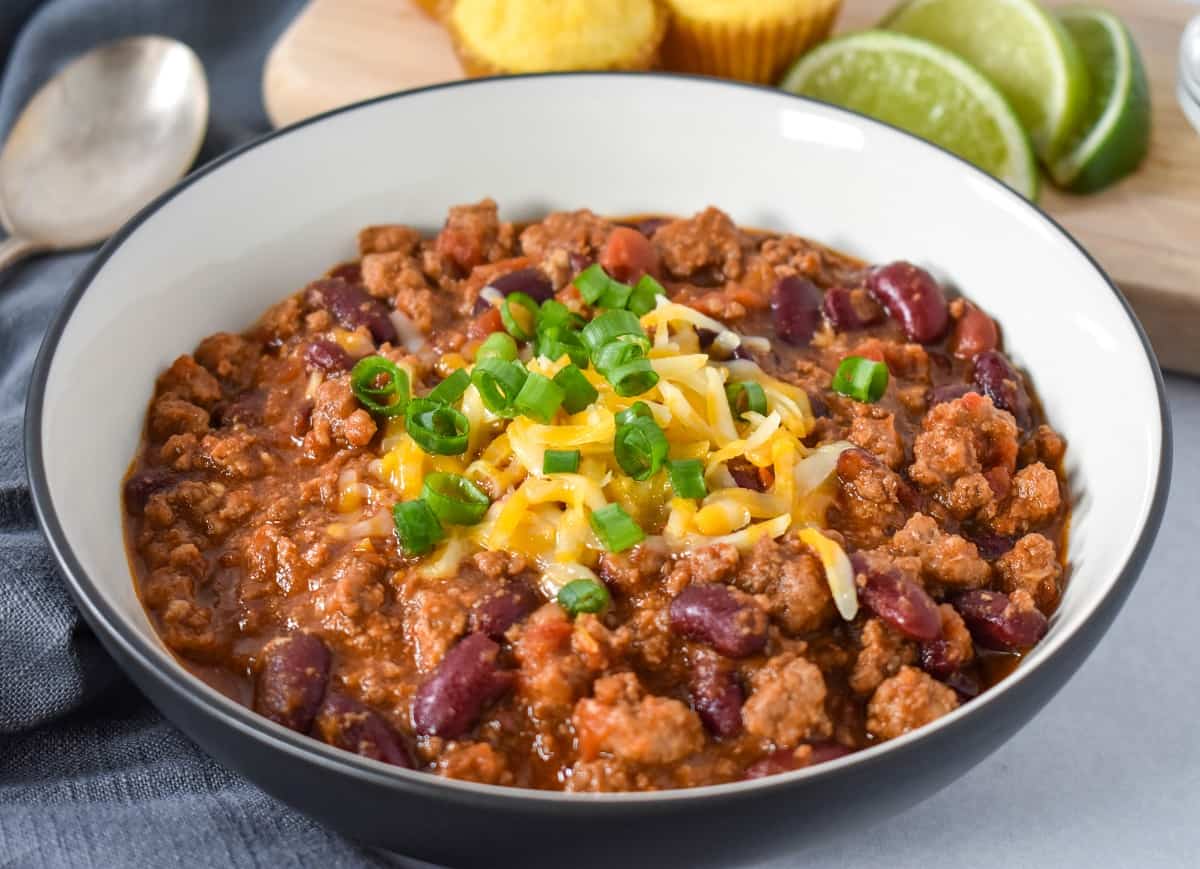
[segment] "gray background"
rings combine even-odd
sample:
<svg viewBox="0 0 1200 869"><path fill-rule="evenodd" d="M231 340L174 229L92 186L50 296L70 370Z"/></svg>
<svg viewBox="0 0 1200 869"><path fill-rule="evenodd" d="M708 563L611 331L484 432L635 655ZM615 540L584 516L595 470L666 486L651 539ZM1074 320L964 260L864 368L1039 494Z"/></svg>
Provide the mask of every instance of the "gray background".
<svg viewBox="0 0 1200 869"><path fill-rule="evenodd" d="M422 864L371 853L299 816L209 759L156 713L117 670L76 615L36 528L25 482L20 442L23 404L32 361L41 335L88 253L42 258L0 277L0 686L0 867L342 867ZM1002 750L939 795L874 828L847 830L841 840L818 850L803 849L761 866L1025 867L1200 866L1200 761L1197 633L1194 628L1200 603L1195 551L1200 534L1200 382L1171 376L1167 382L1176 435L1175 476L1163 530L1143 576L1109 635L1061 694ZM267 128L257 91L265 50L299 7L298 0L0 0L0 131L35 89L62 61L110 37L154 31L182 37L201 53L212 84L213 116L203 160ZM1085 374L1086 359L1070 361Z"/></svg>

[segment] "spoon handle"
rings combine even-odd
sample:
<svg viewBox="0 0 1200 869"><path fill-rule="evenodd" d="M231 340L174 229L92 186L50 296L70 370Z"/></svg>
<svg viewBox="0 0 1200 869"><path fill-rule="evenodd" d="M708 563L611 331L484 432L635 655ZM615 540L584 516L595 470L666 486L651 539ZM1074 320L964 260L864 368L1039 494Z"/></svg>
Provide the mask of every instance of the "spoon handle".
<svg viewBox="0 0 1200 869"><path fill-rule="evenodd" d="M0 272L31 255L44 249L44 245L14 236L0 240Z"/></svg>

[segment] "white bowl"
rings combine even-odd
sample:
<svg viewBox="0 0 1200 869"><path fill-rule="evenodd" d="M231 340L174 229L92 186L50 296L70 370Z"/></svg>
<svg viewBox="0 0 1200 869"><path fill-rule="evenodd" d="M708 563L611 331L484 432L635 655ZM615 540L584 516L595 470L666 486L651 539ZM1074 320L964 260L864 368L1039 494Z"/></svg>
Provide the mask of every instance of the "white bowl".
<svg viewBox="0 0 1200 869"><path fill-rule="evenodd" d="M964 772L1026 721L1067 678L1107 627L1145 559L1165 503L1170 459L1168 420L1159 372L1140 326L1106 275L1066 232L1018 194L948 153L862 116L764 88L669 75L570 74L473 81L423 89L350 107L266 137L202 169L139 215L105 247L75 285L38 358L27 411L27 455L38 515L80 607L107 646L159 705L205 747L268 789L355 835L437 860L589 860L575 847L600 815L624 833L605 842L605 860L643 854L646 840L696 859L755 852L910 804ZM384 766L297 736L240 707L186 672L156 637L133 590L122 538L121 480L137 444L155 376L212 331L244 329L269 305L299 288L334 262L351 257L357 227L394 220L436 230L450 204L495 197L507 218L534 218L549 209L588 207L600 213L692 212L715 203L744 225L795 231L871 261L907 258L927 266L996 315L1013 358L1031 373L1048 417L1069 441L1067 469L1075 502L1070 545L1071 581L1048 634L1013 675L975 701L918 732L832 763L761 781L654 794L575 795L526 791L455 782Z"/></svg>

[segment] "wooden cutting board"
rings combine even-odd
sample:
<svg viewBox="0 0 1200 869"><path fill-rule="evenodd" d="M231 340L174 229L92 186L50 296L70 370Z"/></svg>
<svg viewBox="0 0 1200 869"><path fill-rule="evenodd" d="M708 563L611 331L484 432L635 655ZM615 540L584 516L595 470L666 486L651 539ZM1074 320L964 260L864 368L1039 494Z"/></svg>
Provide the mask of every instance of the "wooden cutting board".
<svg viewBox="0 0 1200 869"><path fill-rule="evenodd" d="M1172 0L1102 0L1128 23L1142 51L1152 89L1153 129L1151 152L1139 172L1098 195L1080 197L1062 194L1046 186L1041 203L1091 251L1132 301L1165 367L1200 375L1200 135L1186 120L1176 99L1178 48L1184 24L1200 7ZM263 78L263 101L274 124L281 126L342 105L395 91L463 77L444 30L411 0L313 0L277 42L266 63ZM868 27L893 5L894 0L846 0L839 28L846 31Z"/></svg>

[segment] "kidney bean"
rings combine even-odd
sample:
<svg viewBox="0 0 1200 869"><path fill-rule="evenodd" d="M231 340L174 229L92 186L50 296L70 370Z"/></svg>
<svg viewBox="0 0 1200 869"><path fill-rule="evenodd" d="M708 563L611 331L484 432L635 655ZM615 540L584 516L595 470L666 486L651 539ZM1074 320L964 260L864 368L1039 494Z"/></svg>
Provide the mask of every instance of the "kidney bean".
<svg viewBox="0 0 1200 869"><path fill-rule="evenodd" d="M498 668L499 646L484 633L476 632L467 635L448 651L432 675L419 687L413 702L413 721L416 732L422 735L435 735L453 739L466 733L478 719L485 707L499 698L512 686L513 674Z"/></svg>
<svg viewBox="0 0 1200 869"><path fill-rule="evenodd" d="M959 595L951 602L960 614L976 642L988 648L1004 651L1017 651L1033 646L1046 633L1048 622L1044 615L1034 608L1023 609L1015 606L1005 593L987 590L970 590Z"/></svg>
<svg viewBox="0 0 1200 869"><path fill-rule="evenodd" d="M400 737L380 715L360 702L337 692L329 691L318 712L313 727L314 735L329 744L362 756L405 768L413 768L412 760Z"/></svg>
<svg viewBox="0 0 1200 869"><path fill-rule="evenodd" d="M576 276L595 262L594 257L581 253L575 252L571 252L567 255L572 270L573 276Z"/></svg>
<svg viewBox="0 0 1200 869"><path fill-rule="evenodd" d="M963 302L964 308L963 312L956 322L947 345L955 357L970 361L981 353L995 350L999 342L999 333L994 320L984 312L968 302Z"/></svg>
<svg viewBox="0 0 1200 869"><path fill-rule="evenodd" d="M1013 549L1015 542L1013 538L992 533L980 531L966 535L969 540L975 544L981 557L988 561L993 561Z"/></svg>
<svg viewBox="0 0 1200 869"><path fill-rule="evenodd" d="M808 345L819 324L822 304L822 294L813 282L803 277L789 276L781 279L773 289L770 302L776 333L786 343L799 346Z"/></svg>
<svg viewBox="0 0 1200 869"><path fill-rule="evenodd" d="M974 672L966 670L956 670L945 677L942 681L957 693L961 702L965 702L978 696L982 689L978 676Z"/></svg>
<svg viewBox="0 0 1200 869"><path fill-rule="evenodd" d="M747 767L743 775L743 780L752 780L791 771L797 768L797 763L792 750L780 749L774 751Z"/></svg>
<svg viewBox="0 0 1200 869"><path fill-rule="evenodd" d="M921 668L935 677L944 679L956 671L962 662L953 655L953 646L943 638L938 638L921 644L919 654Z"/></svg>
<svg viewBox="0 0 1200 869"><path fill-rule="evenodd" d="M727 738L735 736L742 730L741 709L745 699L743 690L732 667L724 660L715 654L696 654L693 659L690 686L692 705L706 728L716 736Z"/></svg>
<svg viewBox="0 0 1200 869"><path fill-rule="evenodd" d="M354 360L337 342L324 338L318 337L308 344L304 353L304 358L306 365L309 369L318 369L330 373L334 373L348 370L353 367Z"/></svg>
<svg viewBox="0 0 1200 869"><path fill-rule="evenodd" d="M658 251L645 235L636 229L624 226L617 226L610 234L600 254L599 261L606 272L618 280L628 283L634 283L647 273L654 274L659 272L660 262Z"/></svg>
<svg viewBox="0 0 1200 869"><path fill-rule="evenodd" d="M652 238L655 232L662 226L672 221L670 218L652 217L636 221L626 222L621 222L617 225L628 227L636 230L648 238Z"/></svg>
<svg viewBox="0 0 1200 869"><path fill-rule="evenodd" d="M867 279L868 287L877 299L900 324L907 338L911 341L924 344L936 342L945 334L949 321L947 301L941 288L928 272L908 262L898 261L876 268L870 272Z"/></svg>
<svg viewBox="0 0 1200 869"><path fill-rule="evenodd" d="M762 650L767 640L767 616L750 598L740 598L723 585L692 585L685 589L671 601L668 611L669 624L672 631L687 638L706 643L722 655L737 658L752 655Z"/></svg>
<svg viewBox="0 0 1200 869"><path fill-rule="evenodd" d="M377 343L394 343L398 340L396 330L389 316L387 307L380 301L370 296L362 286L336 278L314 281L308 285L305 295L307 304L312 308L327 309L343 327L354 330L361 326L366 326Z"/></svg>
<svg viewBox="0 0 1200 869"><path fill-rule="evenodd" d="M1019 427L1024 430L1029 428L1031 423L1030 402L1022 377L1009 362L1002 352L993 350L980 353L975 359L973 375L974 382L984 394L990 398L995 406L1012 413Z"/></svg>
<svg viewBox="0 0 1200 869"><path fill-rule="evenodd" d="M727 462L726 466L738 487L749 489L760 492L765 492L769 485L763 478L762 470L743 457L736 457Z"/></svg>
<svg viewBox="0 0 1200 869"><path fill-rule="evenodd" d="M151 496L158 492L171 487L179 478L176 474L160 469L147 469L138 472L129 477L124 484L124 501L127 509L132 515L139 516L143 514L145 507Z"/></svg>
<svg viewBox="0 0 1200 869"><path fill-rule="evenodd" d="M882 620L906 636L922 641L930 641L940 637L941 623L936 603L919 584L901 575L897 569L880 570L870 566L858 552L850 557L856 573L863 575L866 581L858 585L860 600Z"/></svg>
<svg viewBox="0 0 1200 869"><path fill-rule="evenodd" d="M936 405L949 402L960 398L968 393L977 390L973 385L960 383L941 384L929 391L928 404L930 408Z"/></svg>
<svg viewBox="0 0 1200 869"><path fill-rule="evenodd" d="M488 286L505 296L517 292L521 292L528 295L539 304L552 298L554 294L552 283L542 270L537 268L526 268L504 274L492 280Z"/></svg>
<svg viewBox="0 0 1200 869"><path fill-rule="evenodd" d="M260 654L254 699L254 709L260 714L284 726L300 732L307 732L313 723L326 691L331 663L331 653L319 638L305 632L294 632L272 640L264 646Z"/></svg>
<svg viewBox="0 0 1200 869"><path fill-rule="evenodd" d="M518 622L537 607L539 600L529 587L519 582L507 586L477 602L471 611L470 620L471 630L485 634L497 640L501 639L510 626Z"/></svg>
<svg viewBox="0 0 1200 869"><path fill-rule="evenodd" d="M883 309L863 290L835 287L826 291L822 304L822 312L832 328L840 332L858 331L881 322L885 316Z"/></svg>
<svg viewBox="0 0 1200 869"><path fill-rule="evenodd" d="M806 763L800 764L797 759L793 750L779 749L767 755L747 768L743 776L743 780L750 780L791 771L803 767L813 766L831 761L850 754L852 750L838 743L830 741L810 744L812 750Z"/></svg>
<svg viewBox="0 0 1200 869"><path fill-rule="evenodd" d="M353 284L358 284L362 282L362 271L360 262L346 262L335 267L329 271L326 277L333 279L341 279Z"/></svg>
<svg viewBox="0 0 1200 869"><path fill-rule="evenodd" d="M266 394L258 391L243 392L231 401L219 403L213 410L211 420L214 427L226 427L241 423L248 426L257 425L261 420L266 406Z"/></svg>
<svg viewBox="0 0 1200 869"><path fill-rule="evenodd" d="M708 265L691 272L687 277L687 282L695 287L707 289L713 289L723 287L725 283L725 277L723 272L719 267Z"/></svg>
<svg viewBox="0 0 1200 869"><path fill-rule="evenodd" d="M815 391L808 391L807 395L809 402L811 412L815 418L820 418L829 417L830 413L828 405L822 396Z"/></svg>

